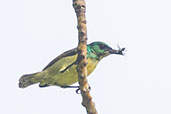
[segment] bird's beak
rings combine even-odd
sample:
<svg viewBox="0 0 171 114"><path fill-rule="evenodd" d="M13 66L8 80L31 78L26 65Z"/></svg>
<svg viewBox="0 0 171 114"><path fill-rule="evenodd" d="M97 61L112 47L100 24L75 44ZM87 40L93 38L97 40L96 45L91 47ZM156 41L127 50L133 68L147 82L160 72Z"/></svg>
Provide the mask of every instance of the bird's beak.
<svg viewBox="0 0 171 114"><path fill-rule="evenodd" d="M117 50L111 48L108 50L110 54L115 54L124 55L123 50L124 52L125 48L120 48Z"/></svg>

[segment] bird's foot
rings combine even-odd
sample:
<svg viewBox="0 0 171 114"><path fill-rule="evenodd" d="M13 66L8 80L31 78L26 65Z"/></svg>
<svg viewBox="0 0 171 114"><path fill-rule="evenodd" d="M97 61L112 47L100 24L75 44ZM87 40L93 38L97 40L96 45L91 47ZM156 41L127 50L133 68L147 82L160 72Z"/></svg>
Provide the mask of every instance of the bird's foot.
<svg viewBox="0 0 171 114"><path fill-rule="evenodd" d="M79 87L77 90L76 88L76 93L78 94L82 93L81 92Z"/></svg>
<svg viewBox="0 0 171 114"><path fill-rule="evenodd" d="M80 94L81 92L80 88L79 87L76 91L77 94ZM89 92L91 90L91 86L89 86L88 88Z"/></svg>
<svg viewBox="0 0 171 114"><path fill-rule="evenodd" d="M79 90L80 92L80 90L79 86L61 86L61 88L77 88L76 91L77 94L80 94Z"/></svg>
<svg viewBox="0 0 171 114"><path fill-rule="evenodd" d="M79 86L61 86L61 88L77 88L76 91L77 94L80 94L81 93L80 88ZM91 87L89 86L88 88L90 92L91 88Z"/></svg>

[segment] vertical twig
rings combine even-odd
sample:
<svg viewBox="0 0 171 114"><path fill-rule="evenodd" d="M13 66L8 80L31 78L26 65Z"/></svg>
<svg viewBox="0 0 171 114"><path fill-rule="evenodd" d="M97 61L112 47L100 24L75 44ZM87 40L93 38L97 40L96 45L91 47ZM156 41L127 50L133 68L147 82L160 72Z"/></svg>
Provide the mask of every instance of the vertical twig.
<svg viewBox="0 0 171 114"><path fill-rule="evenodd" d="M79 42L77 49L78 49L78 58L77 58L79 62L77 67L78 77L79 84L83 101L82 100L82 105L86 108L87 114L97 114L96 107L95 109L95 104L92 100L92 96L90 95L88 82L87 81L87 36L86 19L85 14L86 8L85 1L83 0L73 0L73 7L77 16L78 26L77 25L78 30L78 34Z"/></svg>

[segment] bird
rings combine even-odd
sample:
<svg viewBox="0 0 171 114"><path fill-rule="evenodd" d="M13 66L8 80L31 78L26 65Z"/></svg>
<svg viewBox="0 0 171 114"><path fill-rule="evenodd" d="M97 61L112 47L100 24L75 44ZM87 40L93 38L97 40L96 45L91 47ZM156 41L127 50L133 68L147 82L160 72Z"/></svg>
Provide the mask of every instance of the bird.
<svg viewBox="0 0 171 114"><path fill-rule="evenodd" d="M77 60L78 54L78 50L79 49L75 48L65 52L58 56L47 65L42 71L30 74L27 74L20 77L19 82L19 88L25 88L31 85L39 83L39 87L58 86L64 88L75 87L71 85L77 82L78 82L78 74L76 68L78 63ZM94 70L99 62L105 57L112 54L124 55L123 50L124 52L125 48L119 48L118 50L114 49L113 49L105 43L104 42L96 41L97 42L93 42L87 45L87 76L89 76Z"/></svg>

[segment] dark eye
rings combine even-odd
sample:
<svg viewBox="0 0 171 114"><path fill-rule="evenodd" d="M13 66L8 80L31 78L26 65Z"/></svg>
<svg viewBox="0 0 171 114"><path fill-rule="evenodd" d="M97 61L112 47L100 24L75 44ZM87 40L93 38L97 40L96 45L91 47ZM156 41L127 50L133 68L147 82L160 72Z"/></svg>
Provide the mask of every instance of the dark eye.
<svg viewBox="0 0 171 114"><path fill-rule="evenodd" d="M101 45L99 45L100 50L101 49L105 49L109 47L103 44Z"/></svg>

